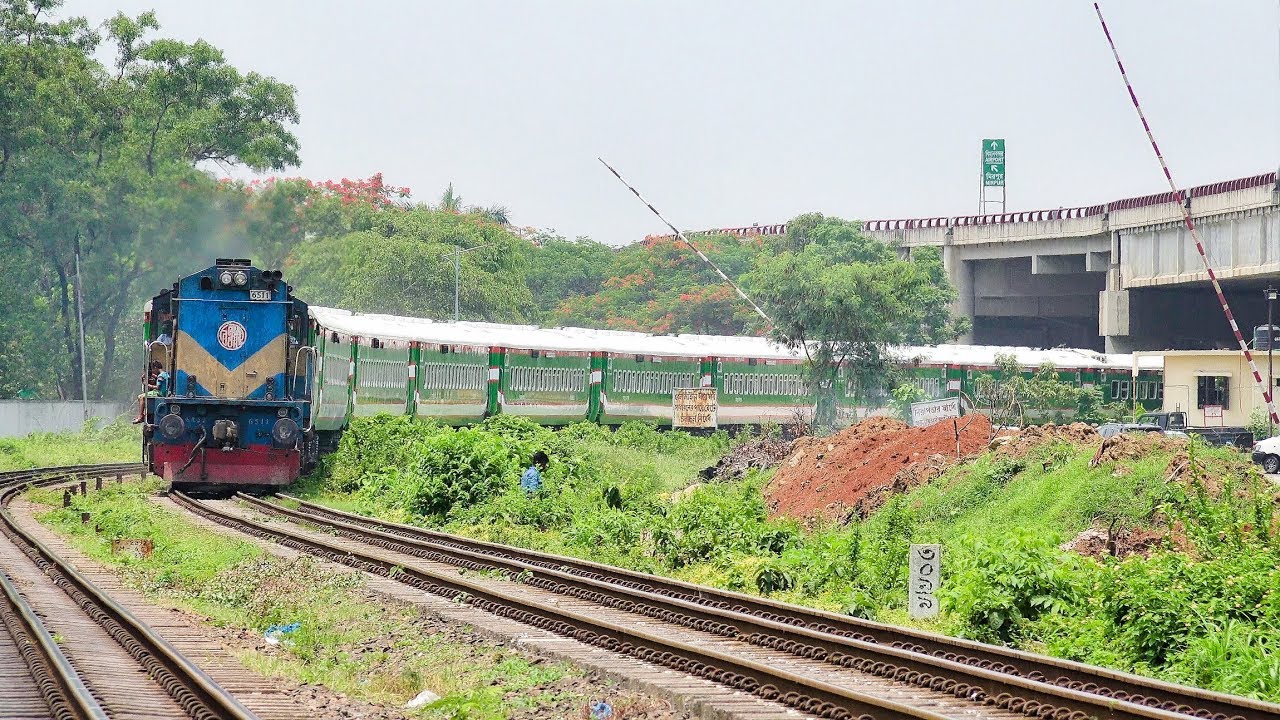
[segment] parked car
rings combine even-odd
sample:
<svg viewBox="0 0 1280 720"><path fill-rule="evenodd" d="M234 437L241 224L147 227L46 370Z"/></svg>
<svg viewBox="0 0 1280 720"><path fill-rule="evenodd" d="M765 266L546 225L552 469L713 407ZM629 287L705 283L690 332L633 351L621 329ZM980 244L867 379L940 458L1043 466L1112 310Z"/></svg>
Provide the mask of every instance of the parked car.
<svg viewBox="0 0 1280 720"><path fill-rule="evenodd" d="M1243 427L1189 427L1186 413L1182 411L1146 412L1137 419L1139 423L1157 425L1171 435L1171 431L1178 431L1184 438L1190 433L1198 434L1208 444L1235 448L1239 450L1245 450L1253 445L1254 439L1252 432Z"/></svg>
<svg viewBox="0 0 1280 720"><path fill-rule="evenodd" d="M1280 473L1280 435L1259 441L1253 446L1252 457L1253 461L1261 465L1264 472L1268 474Z"/></svg>
<svg viewBox="0 0 1280 720"><path fill-rule="evenodd" d="M1113 422L1100 425L1097 430L1099 434L1105 439L1113 437L1122 433L1164 433L1163 429L1159 425L1143 423L1117 423Z"/></svg>

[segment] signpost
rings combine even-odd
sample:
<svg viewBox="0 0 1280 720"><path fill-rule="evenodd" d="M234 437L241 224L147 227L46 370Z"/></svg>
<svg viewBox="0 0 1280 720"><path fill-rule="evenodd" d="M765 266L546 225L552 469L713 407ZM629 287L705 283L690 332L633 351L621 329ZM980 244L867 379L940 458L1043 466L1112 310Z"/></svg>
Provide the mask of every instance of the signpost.
<svg viewBox="0 0 1280 720"><path fill-rule="evenodd" d="M916 427L926 427L944 419L960 417L960 400L957 396L938 400L912 403L910 407L911 413L911 426Z"/></svg>
<svg viewBox="0 0 1280 720"><path fill-rule="evenodd" d="M939 611L938 602L935 594L941 583L940 564L941 546L937 544L911 544L909 552L909 617L914 618L926 618L936 616Z"/></svg>
<svg viewBox="0 0 1280 720"><path fill-rule="evenodd" d="M982 146L983 178L983 187L1005 187L1005 139L985 139Z"/></svg>
<svg viewBox="0 0 1280 720"><path fill-rule="evenodd" d="M988 204L999 203L1001 213L1006 210L1006 155L1005 140L1001 138L996 139L986 139L982 140L981 156L982 160L980 202L980 214L986 214ZM1001 194L999 200L987 200L987 188L1001 188Z"/></svg>
<svg viewBox="0 0 1280 720"><path fill-rule="evenodd" d="M1216 420L1216 425L1220 427L1223 425L1223 407L1220 405L1203 405L1204 426L1209 427L1212 425L1211 420Z"/></svg>
<svg viewBox="0 0 1280 720"><path fill-rule="evenodd" d="M673 391L673 427L698 428L718 428L718 397L716 388L699 387L697 388L678 388Z"/></svg>

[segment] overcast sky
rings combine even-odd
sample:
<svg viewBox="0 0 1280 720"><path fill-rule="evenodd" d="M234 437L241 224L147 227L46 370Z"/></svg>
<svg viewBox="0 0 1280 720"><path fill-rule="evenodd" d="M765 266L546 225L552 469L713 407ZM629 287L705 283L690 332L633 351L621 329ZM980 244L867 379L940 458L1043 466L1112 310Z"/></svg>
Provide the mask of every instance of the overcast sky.
<svg viewBox="0 0 1280 720"><path fill-rule="evenodd" d="M239 67L276 77L298 88L302 166L289 172L315 178L365 177L381 170L388 182L410 186L417 200L434 200L450 181L468 204L505 204L514 222L618 244L664 228L595 159L606 158L677 225L689 229L781 222L806 210L866 220L976 213L982 137L1006 137L1010 211L1076 206L1161 191L1163 180L1129 102L1089 2L1046 0L1031 2L880 0L874 2L602 1L331 2L327 0L69 0L60 12L101 21L118 11L157 10L164 35L214 43ZM1127 69L1179 184L1188 186L1270 171L1280 165L1280 83L1277 0L1111 0L1101 3Z"/></svg>

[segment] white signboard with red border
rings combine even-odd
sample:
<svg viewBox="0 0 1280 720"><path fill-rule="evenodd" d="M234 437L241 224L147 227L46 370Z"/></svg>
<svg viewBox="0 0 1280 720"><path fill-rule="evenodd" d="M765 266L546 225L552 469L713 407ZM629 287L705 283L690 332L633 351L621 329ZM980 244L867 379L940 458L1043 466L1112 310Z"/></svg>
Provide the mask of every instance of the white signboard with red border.
<svg viewBox="0 0 1280 720"><path fill-rule="evenodd" d="M916 427L925 427L945 419L960 417L960 401L958 397L951 397L939 400L920 402L911 404L911 426Z"/></svg>

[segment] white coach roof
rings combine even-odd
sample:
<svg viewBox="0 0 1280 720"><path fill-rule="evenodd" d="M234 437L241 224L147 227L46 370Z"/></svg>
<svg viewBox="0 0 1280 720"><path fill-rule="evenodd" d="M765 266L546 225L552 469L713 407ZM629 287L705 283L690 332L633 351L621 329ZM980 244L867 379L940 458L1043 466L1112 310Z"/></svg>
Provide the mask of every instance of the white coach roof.
<svg viewBox="0 0 1280 720"><path fill-rule="evenodd" d="M791 350L765 337L685 334L681 335L651 335L646 333L569 327L545 328L539 326L475 322L443 322L422 318L356 313L340 309L310 306L310 315L322 328L349 336L418 342L568 351L604 351L617 353L695 357L751 357L765 359L804 359L801 350ZM1107 354L1085 349L1038 349L1019 347L944 344L935 346L906 346L893 349L899 360L927 365L995 365L997 355L1014 354L1023 367L1038 367L1048 361L1060 369L1087 368L1131 369L1135 358L1127 354ZM1164 365L1160 356L1138 355L1138 368L1160 370Z"/></svg>

